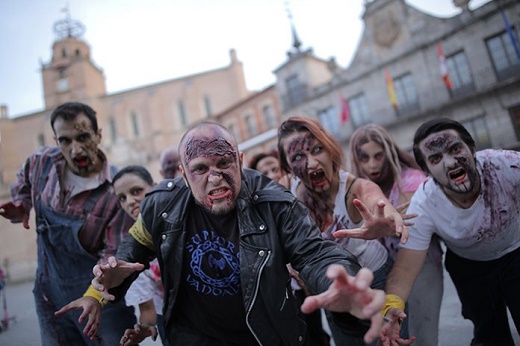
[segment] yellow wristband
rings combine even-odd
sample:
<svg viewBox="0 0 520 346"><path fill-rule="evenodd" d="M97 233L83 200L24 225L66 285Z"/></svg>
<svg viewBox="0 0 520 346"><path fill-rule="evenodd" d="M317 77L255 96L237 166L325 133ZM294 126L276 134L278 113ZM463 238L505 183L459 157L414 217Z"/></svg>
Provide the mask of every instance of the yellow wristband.
<svg viewBox="0 0 520 346"><path fill-rule="evenodd" d="M84 294L83 296L86 297L91 297L97 300L101 305L103 307L109 302L102 297L102 293L97 290L91 285L90 284L87 290Z"/></svg>
<svg viewBox="0 0 520 346"><path fill-rule="evenodd" d="M381 313L383 317L386 316L387 313L389 309L394 308L401 309L399 310L404 311L405 307L405 303L399 296L392 294L387 294L386 297L386 301Z"/></svg>

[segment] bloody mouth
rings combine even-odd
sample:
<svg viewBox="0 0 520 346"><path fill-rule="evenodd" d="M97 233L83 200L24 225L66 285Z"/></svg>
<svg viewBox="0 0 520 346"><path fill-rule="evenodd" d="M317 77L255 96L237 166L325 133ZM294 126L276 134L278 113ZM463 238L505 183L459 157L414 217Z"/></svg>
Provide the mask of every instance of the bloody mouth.
<svg viewBox="0 0 520 346"><path fill-rule="evenodd" d="M460 183L464 181L465 180L467 175L466 174L465 170L461 168L458 169L449 173L449 178L456 183Z"/></svg>
<svg viewBox="0 0 520 346"><path fill-rule="evenodd" d="M327 180L325 174L323 170L317 170L319 171L315 171L310 174L310 178L312 185L316 186L320 186L324 185Z"/></svg>
<svg viewBox="0 0 520 346"><path fill-rule="evenodd" d="M208 196L210 200L217 200L222 199L227 197L231 194L231 190L230 190L226 188L219 188L209 192Z"/></svg>
<svg viewBox="0 0 520 346"><path fill-rule="evenodd" d="M89 159L85 157L86 158L78 158L74 159L75 162L77 166L81 168L85 168L88 167L89 163Z"/></svg>

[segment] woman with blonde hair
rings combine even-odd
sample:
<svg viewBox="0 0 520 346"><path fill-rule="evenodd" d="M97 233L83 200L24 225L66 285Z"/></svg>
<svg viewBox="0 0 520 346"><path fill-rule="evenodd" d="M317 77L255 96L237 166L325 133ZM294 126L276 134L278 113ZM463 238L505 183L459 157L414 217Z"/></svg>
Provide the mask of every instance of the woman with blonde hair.
<svg viewBox="0 0 520 346"><path fill-rule="evenodd" d="M376 124L367 124L357 129L352 135L349 145L349 169L355 175L371 180L380 186L382 190L394 206L407 206L413 194L424 181L426 177L411 154L398 147L394 140L385 128ZM408 330L410 336L415 336L419 345L438 346L438 331L440 308L443 291L442 253L438 239L432 239L428 256L421 273L417 279L408 302ZM385 237L381 240L395 261L398 249L398 240L392 237Z"/></svg>

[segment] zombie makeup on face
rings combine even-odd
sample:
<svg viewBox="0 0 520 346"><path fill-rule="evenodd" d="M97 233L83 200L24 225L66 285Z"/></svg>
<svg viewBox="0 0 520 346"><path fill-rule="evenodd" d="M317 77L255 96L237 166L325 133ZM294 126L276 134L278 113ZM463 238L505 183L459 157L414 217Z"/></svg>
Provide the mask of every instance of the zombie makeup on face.
<svg viewBox="0 0 520 346"><path fill-rule="evenodd" d="M228 212L234 208L234 204L239 192L241 172L240 169L240 164L235 147L229 141L222 137L211 137L206 132L204 136L193 135L186 140L184 148L185 153L184 160L186 179L198 203L205 207L211 212L215 214L222 214Z"/></svg>
<svg viewBox="0 0 520 346"><path fill-rule="evenodd" d="M73 120L65 120L61 118L57 118L54 124L54 128L57 143L61 150L69 167L73 173L82 176L87 176L100 170L100 166L98 156L98 148L100 136L93 131L91 127L90 122L85 115L80 114Z"/></svg>
<svg viewBox="0 0 520 346"><path fill-rule="evenodd" d="M310 151L312 142L314 138L310 133L298 138L289 143L287 150L287 155L289 163L294 174L304 180L308 178L307 170L308 168L308 159L305 153Z"/></svg>
<svg viewBox="0 0 520 346"><path fill-rule="evenodd" d="M477 173L473 153L463 141L455 130L446 130L432 134L424 139L420 147L421 150L431 174L438 184L452 191L459 193L467 193L473 190L477 179Z"/></svg>
<svg viewBox="0 0 520 346"><path fill-rule="evenodd" d="M228 155L236 158L236 152L233 147L228 141L221 137L209 140L206 139L192 138L188 140L185 146L185 164L188 165L190 161L197 157L223 156Z"/></svg>

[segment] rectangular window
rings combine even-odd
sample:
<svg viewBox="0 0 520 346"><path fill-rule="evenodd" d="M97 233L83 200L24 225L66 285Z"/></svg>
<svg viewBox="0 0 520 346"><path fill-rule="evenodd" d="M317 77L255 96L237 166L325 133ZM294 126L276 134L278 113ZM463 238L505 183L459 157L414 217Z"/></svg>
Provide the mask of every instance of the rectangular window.
<svg viewBox="0 0 520 346"><path fill-rule="evenodd" d="M407 73L399 77L393 79L394 87L397 100L398 104L398 115L405 115L413 112L419 110L418 98L416 90L411 73Z"/></svg>
<svg viewBox="0 0 520 346"><path fill-rule="evenodd" d="M350 113L353 123L356 127L371 122L371 119L369 111L366 97L364 93L361 93L351 98L347 101L349 107Z"/></svg>
<svg viewBox="0 0 520 346"><path fill-rule="evenodd" d="M255 136L258 132L256 124L256 122L253 115L246 115L245 118L245 120L247 131L248 136L251 137Z"/></svg>
<svg viewBox="0 0 520 346"><path fill-rule="evenodd" d="M301 83L297 75L292 75L286 79L286 84L287 94L285 98L285 104L286 108L291 108L301 103L305 100L305 85Z"/></svg>
<svg viewBox="0 0 520 346"><path fill-rule="evenodd" d="M483 116L472 119L462 122L464 126L472 136L475 141L476 145L476 149L479 150L491 147L491 139L485 118L484 116Z"/></svg>
<svg viewBox="0 0 520 346"><path fill-rule="evenodd" d="M321 123L325 128L328 131L335 136L338 136L340 133L340 115L337 110L333 107L328 107L318 112L318 117Z"/></svg>
<svg viewBox="0 0 520 346"><path fill-rule="evenodd" d="M237 141L240 141L240 135L239 137L238 132L234 124L230 124L228 127L229 132L232 134Z"/></svg>
<svg viewBox="0 0 520 346"><path fill-rule="evenodd" d="M178 104L178 109L180 120L181 126L184 127L188 124L187 117L185 106L183 101L179 99Z"/></svg>
<svg viewBox="0 0 520 346"><path fill-rule="evenodd" d="M109 129L111 141L114 143L117 139L117 131L115 119L111 117L109 120Z"/></svg>
<svg viewBox="0 0 520 346"><path fill-rule="evenodd" d="M204 96L204 104L206 115L206 117L210 117L212 113L211 102L211 101L208 95Z"/></svg>
<svg viewBox="0 0 520 346"><path fill-rule="evenodd" d="M273 107L269 104L270 105L264 105L262 109L263 116L265 120L266 125L266 129L271 129L277 127L277 123L276 118Z"/></svg>
<svg viewBox="0 0 520 346"><path fill-rule="evenodd" d="M520 61L517 55L508 32L504 31L502 33L487 39L486 44L498 78L501 79L507 79L512 73L516 74L520 73ZM514 28L512 28L513 36L518 43L518 37Z"/></svg>
<svg viewBox="0 0 520 346"><path fill-rule="evenodd" d="M43 133L39 133L37 138L38 146L44 146L45 144L45 137Z"/></svg>
<svg viewBox="0 0 520 346"><path fill-rule="evenodd" d="M139 129L139 125L138 118L136 113L132 111L131 114L131 122L134 136L137 137L138 137L140 133Z"/></svg>
<svg viewBox="0 0 520 346"><path fill-rule="evenodd" d="M470 88L474 91L474 86L472 77L470 69L464 52L462 51L447 57L446 61L448 68L449 74L452 84L452 90L456 91L460 89L465 89Z"/></svg>

